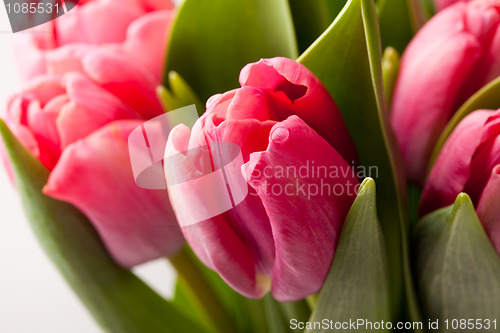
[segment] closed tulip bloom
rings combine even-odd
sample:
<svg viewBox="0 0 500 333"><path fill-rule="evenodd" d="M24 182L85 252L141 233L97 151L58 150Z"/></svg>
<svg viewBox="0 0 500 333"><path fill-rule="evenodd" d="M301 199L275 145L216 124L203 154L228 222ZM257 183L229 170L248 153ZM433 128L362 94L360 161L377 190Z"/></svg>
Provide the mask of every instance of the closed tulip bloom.
<svg viewBox="0 0 500 333"><path fill-rule="evenodd" d="M82 73L74 72L56 76L44 75L31 80L24 89L11 98L4 118L15 135L51 173L43 192L54 198L71 203L83 212L94 225L113 258L126 268L146 261L173 254L181 248L184 241L169 203L167 191L154 191L141 189L135 184L130 163L128 148L128 135L146 119L156 115L149 109L135 108L133 101L123 101ZM127 69L131 74L134 70L133 66Z"/></svg>
<svg viewBox="0 0 500 333"><path fill-rule="evenodd" d="M475 205L478 216L497 251L500 254L500 147L500 110L495 111L487 110L478 110L466 117L455 129L446 142L428 178L424 189L420 209L422 215L439 208L451 205L459 193L464 192L470 196Z"/></svg>
<svg viewBox="0 0 500 333"><path fill-rule="evenodd" d="M391 121L403 154L405 165L410 182L422 185L433 148L450 118L467 99L483 86L500 75L500 6L500 0L482 0L468 3L458 3L440 12L423 27L412 41L404 53L392 103Z"/></svg>
<svg viewBox="0 0 500 333"><path fill-rule="evenodd" d="M227 283L245 296L259 298L271 289L273 296L280 301L291 301L303 298L318 291L326 278L344 220L355 197L358 180L352 171L350 163L357 158L356 152L336 105L320 81L301 64L287 58L272 58L249 64L243 69L240 76L241 88L214 96L207 102L207 112L200 118L191 131L185 126L177 126L170 135L165 156L179 156L177 165L165 167L168 179L178 179L183 172L191 173L193 181L169 187L171 201L186 239L200 259L209 267L218 272ZM214 200L216 190L203 184L202 169L217 169L214 147L224 143L238 145L241 155L241 163L233 173L226 171L231 191L241 180L243 187L232 192L234 196L249 192L242 202L236 202L234 208L195 223L190 219L193 215L204 216L221 202ZM211 150L209 159L196 158L192 152L208 146Z"/></svg>

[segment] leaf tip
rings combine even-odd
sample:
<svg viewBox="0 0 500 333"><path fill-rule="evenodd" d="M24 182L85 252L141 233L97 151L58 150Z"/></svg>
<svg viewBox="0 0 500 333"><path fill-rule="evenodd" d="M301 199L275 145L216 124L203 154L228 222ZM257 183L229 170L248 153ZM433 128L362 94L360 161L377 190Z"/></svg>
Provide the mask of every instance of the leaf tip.
<svg viewBox="0 0 500 333"><path fill-rule="evenodd" d="M465 207L470 206L474 209L472 201L469 196L469 195L463 192L459 194L458 195L455 201L454 206L457 208L455 209L459 209L465 206Z"/></svg>
<svg viewBox="0 0 500 333"><path fill-rule="evenodd" d="M364 179L359 188L358 194L370 194L375 192L376 188L376 184L373 178L369 177L368 177Z"/></svg>

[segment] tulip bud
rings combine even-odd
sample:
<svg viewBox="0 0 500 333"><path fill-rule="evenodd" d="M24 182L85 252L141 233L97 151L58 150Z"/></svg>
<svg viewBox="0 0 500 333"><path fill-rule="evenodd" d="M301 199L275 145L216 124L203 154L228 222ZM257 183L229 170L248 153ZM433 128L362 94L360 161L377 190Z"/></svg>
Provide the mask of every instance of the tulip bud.
<svg viewBox="0 0 500 333"><path fill-rule="evenodd" d="M458 3L440 12L423 27L412 41L404 53L392 103L391 120L400 146L402 150L405 165L410 182L422 185L433 148L450 118L467 99L484 85L500 75L500 28L500 2L496 0L486 0L467 3Z"/></svg>
<svg viewBox="0 0 500 333"><path fill-rule="evenodd" d="M165 170L171 201L185 237L199 258L209 267L218 272L225 281L237 291L248 297L261 298L270 288L274 297L281 301L297 300L317 292L325 280L343 222L356 195L355 187L360 185L348 162L356 158L354 147L333 100L317 78L303 66L290 59L274 58L247 65L240 74L241 88L212 97L207 104L207 111L194 126L192 132L185 126L176 127L171 133L167 144Z"/></svg>
<svg viewBox="0 0 500 333"><path fill-rule="evenodd" d="M500 254L500 222L498 218L499 182L500 160L500 111L479 110L472 113L462 120L452 133L446 142L431 171L425 185L420 206L420 211L422 215L452 204L459 193L464 192L470 196L475 206L479 218L498 253Z"/></svg>

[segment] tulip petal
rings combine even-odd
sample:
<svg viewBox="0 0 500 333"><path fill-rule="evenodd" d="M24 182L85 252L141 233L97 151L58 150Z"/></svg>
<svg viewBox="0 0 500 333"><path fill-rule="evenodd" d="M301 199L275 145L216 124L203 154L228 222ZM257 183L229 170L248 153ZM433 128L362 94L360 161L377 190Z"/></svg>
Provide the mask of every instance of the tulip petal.
<svg viewBox="0 0 500 333"><path fill-rule="evenodd" d="M123 47L126 53L134 57L136 61L140 62L146 69L156 77L159 81L163 72L164 63L166 50L167 38L169 34L168 26L173 14L169 11L158 11L143 16L132 23L128 29L127 34L127 39ZM160 1L163 3L169 3L166 1Z"/></svg>
<svg viewBox="0 0 500 333"><path fill-rule="evenodd" d="M137 115L120 101L119 99L100 87L83 75L78 73L71 73L66 76L67 95L71 101L61 108L57 123L60 135L62 146L65 147L79 139L88 135L102 126L115 120L124 119L138 119Z"/></svg>
<svg viewBox="0 0 500 333"><path fill-rule="evenodd" d="M60 107L67 102L67 97L61 94L60 98L54 98L42 109L39 102L35 100L30 103L28 107L28 124L30 129L33 133L38 145L40 152L39 160L50 170L52 170L57 162L61 153L61 148L59 135L57 129L56 121L59 114Z"/></svg>
<svg viewBox="0 0 500 333"><path fill-rule="evenodd" d="M233 210L235 214L233 220L234 225L244 234L251 247L255 257L258 258L256 264L264 274L271 275L274 258L274 244L268 216L257 194L254 189L250 187L245 201ZM238 145L241 151L244 163L248 162L252 153L258 151L265 151L269 143L268 139L272 128L277 122L271 121L260 122L254 119L234 120L226 120L216 127L209 121L211 116L205 123L204 132L206 142L213 142L232 143Z"/></svg>
<svg viewBox="0 0 500 333"><path fill-rule="evenodd" d="M64 81L59 77L51 75L41 75L29 81L18 96L28 99L33 99L34 95L40 103L42 107L46 104L53 98L60 95L65 94Z"/></svg>
<svg viewBox="0 0 500 333"><path fill-rule="evenodd" d="M496 117L493 122L490 117L490 121L486 124L481 144L476 151L470 165L470 176L463 190L471 197L471 198L476 206L482 191L486 185L493 169L496 165L500 164L500 136L497 135L500 128L500 117ZM496 131L493 133L487 130L492 128Z"/></svg>
<svg viewBox="0 0 500 333"><path fill-rule="evenodd" d="M251 247L237 228L235 221L243 216L246 221L257 222L263 218L252 214L251 206L245 202L229 211L215 217L195 224L184 226L181 229L187 241L201 261L210 268L218 272L223 279L234 289L248 297L261 297L269 288L262 283L256 270L256 263L257 259L252 252ZM186 126L180 125L171 131L166 150L166 156L177 154L185 155L188 147L189 135L189 130ZM174 211L176 206L184 201L190 202L204 200L199 198L200 192L195 189L184 186L170 195ZM186 154L186 158L178 159L177 164L168 166L176 169L165 170L170 174L186 170L195 177L199 176L195 162ZM185 216L178 214L179 222L182 226ZM238 211L243 208L248 215L238 215ZM202 207L193 207L199 209L205 209ZM256 199L248 197L247 199Z"/></svg>
<svg viewBox="0 0 500 333"><path fill-rule="evenodd" d="M234 120L232 119L226 120L216 127L215 124L213 115L209 115L206 120L203 132L199 134L204 135L204 140L211 142L228 142L236 144L240 147L245 163L249 160L251 153L258 151L265 151L268 145L268 139L271 129L276 123L275 121L269 120L262 122L254 119Z"/></svg>
<svg viewBox="0 0 500 333"><path fill-rule="evenodd" d="M471 96L482 87L500 75L500 61L497 55L500 50L500 3L495 0L488 0L484 1L476 1L466 5L467 9L463 18L465 27L467 31L473 34L482 46L482 55L463 82L455 104L455 109L457 109Z"/></svg>
<svg viewBox="0 0 500 333"><path fill-rule="evenodd" d="M73 204L89 218L96 228L109 251L116 261L122 266L129 267L164 256L171 255L182 247L183 239L170 206L167 191L142 190L135 184L130 163L127 144L129 132L141 125L140 121L115 121L86 137L68 146L64 151L60 160L50 175L48 182L44 189L44 193L59 200L65 201Z"/></svg>
<svg viewBox="0 0 500 333"><path fill-rule="evenodd" d="M487 71L488 75L486 78L485 82L489 82L500 76L500 58L497 56L500 52L500 24L499 24L494 35L492 39L491 45L488 51L485 56L485 60L484 61L488 64L489 68Z"/></svg>
<svg viewBox="0 0 500 333"><path fill-rule="evenodd" d="M458 0L434 0L436 7L437 10L439 11L453 4L458 2ZM460 0L460 2L467 2L472 0Z"/></svg>
<svg viewBox="0 0 500 333"><path fill-rule="evenodd" d="M145 6L146 10L150 11L151 10L170 10L174 9L175 5L173 1L167 0L142 0L143 5Z"/></svg>
<svg viewBox="0 0 500 333"><path fill-rule="evenodd" d="M452 204L459 193L463 191L471 173L470 166L473 157L483 138L484 126L488 121L495 114L490 111L484 110L480 110L472 113L461 121L450 136L444 146L426 182L420 205L420 214L424 215L436 209L447 206Z"/></svg>
<svg viewBox="0 0 500 333"><path fill-rule="evenodd" d="M500 225L499 221L500 213L500 206L498 203L500 196L500 165L497 165L492 171L489 179L482 193L477 209L478 216L484 227L498 254L500 254Z"/></svg>
<svg viewBox="0 0 500 333"><path fill-rule="evenodd" d="M80 43L72 44L64 45L51 51L46 53L47 71L52 74L61 75L71 72L85 72L82 63L82 59L87 55L104 46L97 46Z"/></svg>
<svg viewBox="0 0 500 333"><path fill-rule="evenodd" d="M75 43L98 44L123 42L125 40L127 27L137 18L144 13L143 9L129 1L121 1L118 3L114 1L93 1L82 6L78 6L69 13L58 18L56 23L57 25L57 41L59 45ZM110 14L112 14L112 22L110 22Z"/></svg>
<svg viewBox="0 0 500 333"><path fill-rule="evenodd" d="M350 207L356 195L355 188L359 183L348 164L332 147L302 120L296 116L291 116L286 120L275 125L270 135L270 143L267 151L252 154L249 162L242 167L244 176L260 197L269 216L276 248L276 257L272 277L272 294L278 301L291 301L303 298L318 291L326 277L334 252L340 230ZM328 170L324 178L317 175L311 175L311 170L318 173L321 168ZM331 176L332 167L340 173L335 176ZM302 178L302 172L309 173Z"/></svg>
<svg viewBox="0 0 500 333"><path fill-rule="evenodd" d="M277 57L270 59L263 59L258 62L245 66L240 73L240 84L244 87L250 86L262 89L270 94L270 107L273 111L273 120L282 121L292 115L297 115L331 144L348 161L357 161L356 150L342 119L339 109L326 89L316 76L304 66L288 58Z"/></svg>
<svg viewBox="0 0 500 333"><path fill-rule="evenodd" d="M401 63L401 70L395 89L391 114L391 120L402 151L405 165L410 181L420 184L423 180L433 147L452 114L455 100L463 82L480 56L481 48L475 37L468 33L453 30L449 33L440 35L431 41L427 36L432 32L431 28L441 22L437 20L434 24L430 24L422 29L422 39L417 35L404 54ZM451 25L460 27L459 20Z"/></svg>
<svg viewBox="0 0 500 333"><path fill-rule="evenodd" d="M143 119L149 119L164 113L156 94L156 89L160 82L154 76L139 65L135 64L133 60L124 56L123 54L109 50L103 50L91 54L83 60L85 71L95 82L127 104L137 112Z"/></svg>

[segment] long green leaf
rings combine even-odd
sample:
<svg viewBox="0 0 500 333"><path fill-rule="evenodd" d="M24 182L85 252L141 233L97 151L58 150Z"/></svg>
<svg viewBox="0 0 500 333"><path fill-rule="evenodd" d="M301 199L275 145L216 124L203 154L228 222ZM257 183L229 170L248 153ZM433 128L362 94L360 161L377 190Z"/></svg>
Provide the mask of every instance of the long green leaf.
<svg viewBox="0 0 500 333"><path fill-rule="evenodd" d="M373 179L367 178L360 188L359 194L353 204L344 224L330 272L320 294L317 305L310 320L312 322L320 322L325 318L334 322L347 322L351 319L356 322L360 319L371 322L391 322L391 314L388 269L383 237L377 216L375 183ZM346 327L338 331L347 332L367 332L371 330L361 325L353 329ZM309 333L315 332L333 332L331 327L320 328L305 330ZM389 330L376 330L382 332Z"/></svg>
<svg viewBox="0 0 500 333"><path fill-rule="evenodd" d="M172 28L167 58L164 86L169 88L167 76L170 71L176 71L185 79L204 102L211 96L238 87L238 76L241 69L248 63L257 61L262 58L281 56L294 58L298 55L297 46L288 0L185 0L179 11Z"/></svg>
<svg viewBox="0 0 500 333"><path fill-rule="evenodd" d="M400 310L404 286L406 290L407 309L413 321L419 321L419 313L415 298L408 257L408 224L406 208L406 186L400 153L388 119L383 92L380 38L375 6L373 0L350 0L331 26L298 60L315 73L325 85L337 103L358 149L362 165L369 171L371 166L377 169L377 174L367 175L376 178L378 189L378 210L382 228L386 242L389 266L392 296L392 308L394 313Z"/></svg>
<svg viewBox="0 0 500 333"><path fill-rule="evenodd" d="M497 332L500 316L500 259L487 236L476 214L470 198L465 194L460 194L453 205L442 209L428 215L419 222L415 230L416 273L420 298L427 318L439 321L440 332L451 332L451 320L456 319L497 319L497 328L488 330L477 330L483 332ZM446 330L444 320L449 319L450 330ZM476 330L460 329L461 332L472 331Z"/></svg>
<svg viewBox="0 0 500 333"><path fill-rule="evenodd" d="M33 230L44 250L72 288L86 306L96 320L106 332L121 333L154 333L205 332L199 325L191 321L181 312L162 298L128 270L119 267L109 256L98 235L86 217L71 205L53 199L43 195L41 191L48 178L49 172L28 150L17 141L4 122L0 119L0 131L15 172L15 178L25 212Z"/></svg>
<svg viewBox="0 0 500 333"><path fill-rule="evenodd" d="M497 110L500 106L500 76L498 78L486 85L467 100L454 115L447 125L445 129L442 133L434 149L428 168L429 172L432 167L447 139L462 119L472 112L481 109L490 109Z"/></svg>

